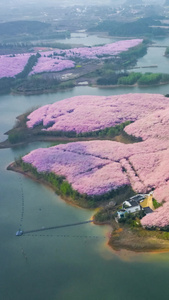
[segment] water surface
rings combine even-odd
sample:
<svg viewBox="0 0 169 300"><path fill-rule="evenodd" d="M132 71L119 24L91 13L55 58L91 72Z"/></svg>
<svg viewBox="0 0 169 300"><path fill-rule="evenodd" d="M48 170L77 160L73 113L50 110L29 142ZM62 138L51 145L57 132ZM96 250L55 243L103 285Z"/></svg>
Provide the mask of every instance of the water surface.
<svg viewBox="0 0 169 300"><path fill-rule="evenodd" d="M108 37L98 37L97 35L93 34L94 35L89 35L85 32L79 32L75 33L71 33L71 37L70 38L64 39L56 40L57 43L71 44L73 45L78 44L76 45L93 46L102 45L112 43L116 41L117 40L116 38Z"/></svg>

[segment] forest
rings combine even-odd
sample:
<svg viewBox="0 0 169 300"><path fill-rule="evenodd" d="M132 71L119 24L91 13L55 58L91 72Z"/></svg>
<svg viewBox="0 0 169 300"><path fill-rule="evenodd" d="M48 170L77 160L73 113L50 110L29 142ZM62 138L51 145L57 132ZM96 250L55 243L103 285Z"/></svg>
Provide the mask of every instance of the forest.
<svg viewBox="0 0 169 300"><path fill-rule="evenodd" d="M17 20L19 21L15 21L0 23L0 42L3 43L16 43L20 42L22 43L30 41L38 40L55 39L62 39L70 37L70 32L67 30L58 30L57 27L51 24L46 22L35 21Z"/></svg>
<svg viewBox="0 0 169 300"><path fill-rule="evenodd" d="M148 72L144 74L143 74L139 72L125 72L117 73L112 71L112 72L101 77L97 79L97 84L100 85L133 85L137 83L140 86L152 85L159 84L164 84L169 82L169 74L157 73L152 73Z"/></svg>
<svg viewBox="0 0 169 300"><path fill-rule="evenodd" d="M152 27L154 26L158 26L162 25L160 20L150 17L148 18L141 18L135 21L127 22L123 22L119 21L119 22L111 20L106 20L102 21L97 25L96 26L89 29L89 32L96 31L104 32L108 32L110 36L135 37L141 37L139 36L149 37L166 36L168 33L168 31L162 28L158 27Z"/></svg>

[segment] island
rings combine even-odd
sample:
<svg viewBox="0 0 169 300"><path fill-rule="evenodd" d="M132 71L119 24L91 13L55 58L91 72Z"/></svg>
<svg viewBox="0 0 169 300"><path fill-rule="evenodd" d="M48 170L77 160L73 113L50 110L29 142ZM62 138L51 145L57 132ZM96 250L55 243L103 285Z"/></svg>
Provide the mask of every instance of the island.
<svg viewBox="0 0 169 300"><path fill-rule="evenodd" d="M169 171L169 166L168 162L169 152L168 120L169 106L168 98L158 94L126 94L106 97L96 96L82 96L70 98L41 107L27 115L25 122L29 135L54 136L62 132L66 142L66 134L72 134L77 138L76 142L70 142L70 136L67 143L35 150L11 164L8 169L18 171L53 187L58 194L74 205L89 208L100 208L94 217L95 222L99 224L111 224L113 228L109 243L114 249L127 249L135 251L156 251L160 249L169 249L169 217L168 177ZM123 124L121 131L125 132L128 137L134 137L137 139L126 143L108 137L102 139L103 132L108 133L107 128L115 128ZM91 132L95 133L95 140L79 141L81 137L92 137ZM136 201L131 197L143 195L144 205ZM128 208L135 202L137 209L133 211ZM152 195L151 201L146 200ZM138 241L130 244L131 240Z"/></svg>
<svg viewBox="0 0 169 300"><path fill-rule="evenodd" d="M141 39L128 39L100 46L86 47L66 48L33 47L28 52L20 53L15 53L0 55L0 93L5 93L9 92L23 94L35 94L73 87L80 84L90 85L96 84L96 80L93 78L99 78L108 63L109 67L115 72L127 67L132 66L136 63L138 57L143 56L146 52L148 42ZM124 77L124 72L122 72L121 77Z"/></svg>

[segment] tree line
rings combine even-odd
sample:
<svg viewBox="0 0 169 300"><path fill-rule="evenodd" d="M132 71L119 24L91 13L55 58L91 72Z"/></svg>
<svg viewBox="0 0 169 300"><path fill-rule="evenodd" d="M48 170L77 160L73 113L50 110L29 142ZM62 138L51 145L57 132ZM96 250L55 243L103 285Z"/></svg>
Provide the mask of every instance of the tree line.
<svg viewBox="0 0 169 300"><path fill-rule="evenodd" d="M21 158L15 160L15 165L21 167L24 172L30 172L34 175L36 179L45 181L52 185L52 186L57 194L62 196L81 206L81 207L92 208L99 207L100 203L108 201L113 198L117 196L120 200L121 199L121 195L123 195L130 192L131 194L131 187L127 185L120 187L115 190L112 190L104 194L100 195L96 195L90 196L86 194L81 194L77 191L73 189L70 183L66 180L64 176L60 176L55 174L52 172L49 173L45 172L38 172L37 169L30 164L26 163Z"/></svg>
<svg viewBox="0 0 169 300"><path fill-rule="evenodd" d="M34 66L37 63L38 59L42 56L38 53L35 55L31 55L29 58L27 63L22 72L21 72L14 77L17 79L22 79L27 77L32 70Z"/></svg>
<svg viewBox="0 0 169 300"><path fill-rule="evenodd" d="M43 130L42 132L41 127L41 125L38 132L36 132L37 135L52 136L58 137L77 138L101 138L113 138L116 136L121 135L131 143L138 142L142 141L142 138L129 135L124 131L124 128L128 125L132 123L131 121L127 121L115 126L109 127L102 129L99 130L86 132L76 133L76 131L60 131L62 130L56 131L52 131L48 130L48 131ZM37 125L36 129L38 127Z"/></svg>
<svg viewBox="0 0 169 300"><path fill-rule="evenodd" d="M148 72L144 74L143 74L139 72L133 72L115 73L116 72L113 73L108 75L104 77L101 77L97 79L97 84L100 85L132 85L136 83L141 86L148 85L158 84L162 83L161 84L169 82L169 74L156 73L152 73Z"/></svg>

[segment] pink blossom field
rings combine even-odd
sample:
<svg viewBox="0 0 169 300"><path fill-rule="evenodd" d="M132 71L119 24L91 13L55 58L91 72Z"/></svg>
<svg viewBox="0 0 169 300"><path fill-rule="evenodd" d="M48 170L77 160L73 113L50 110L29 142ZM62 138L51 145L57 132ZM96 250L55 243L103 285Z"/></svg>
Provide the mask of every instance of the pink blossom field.
<svg viewBox="0 0 169 300"><path fill-rule="evenodd" d="M107 44L103 46L93 47L85 47L69 49L66 50L56 49L53 51L47 51L41 52L41 57L39 57L38 61L29 75L45 72L56 72L61 71L67 69L74 68L75 65L74 58L85 59L101 59L105 57L111 57L117 55L122 52L126 51L131 48L137 46L142 43L143 39L133 39L129 40L125 40L116 42L111 44ZM0 78L5 77L13 77L19 73L23 70L31 54L29 53L22 54L16 54L15 56L9 55L0 55Z"/></svg>
<svg viewBox="0 0 169 300"><path fill-rule="evenodd" d="M142 43L143 39L132 39L134 40L129 40L119 41L111 44L107 44L103 46L93 47L85 47L69 49L64 50L56 49L53 51L49 51L41 52L41 56L38 60L37 64L34 67L32 71L29 75L45 72L56 72L61 71L65 69L69 69L75 67L75 63L72 59L77 58L84 60L85 59L100 59L109 56L109 57L117 55L122 52L126 51L131 48L136 46Z"/></svg>
<svg viewBox="0 0 169 300"><path fill-rule="evenodd" d="M120 54L120 53L128 50L133 47L137 46L143 42L143 39L133 39L129 40L124 40L116 42L102 46L86 47L84 47L69 49L64 50L56 49L53 51L53 54L60 55L64 55L64 57L69 58L73 58L77 57L83 59L85 58L90 59L97 59L105 56L105 55L110 57L113 56ZM52 52L50 51L44 53L50 55Z"/></svg>
<svg viewBox="0 0 169 300"><path fill-rule="evenodd" d="M33 69L30 73L29 75L32 75L37 73L48 72L56 72L61 71L67 69L74 68L75 64L75 62L71 60L65 59L61 58L63 57L57 56L56 58L54 57L47 57L43 55L38 59L38 60L37 64L33 67Z"/></svg>
<svg viewBox="0 0 169 300"><path fill-rule="evenodd" d="M59 175L63 175L71 183L73 188L81 193L85 193L89 195L100 195L117 188L127 185L131 185L134 190L139 193L149 192L154 188L154 196L159 202L165 200L166 202L163 207L158 209L153 213L148 215L142 219L142 224L148 226L156 225L160 227L169 223L169 197L168 193L169 183L169 141L160 141L157 139L150 139L148 140L134 144L124 144L112 141L94 141L70 143L65 145L60 145L45 149L43 148L35 150L23 157L24 161L33 165L40 172L53 172ZM165 217L161 216L161 212L165 213Z"/></svg>
<svg viewBox="0 0 169 300"><path fill-rule="evenodd" d="M125 95L106 96L78 96L59 101L52 104L46 105L32 112L28 117L27 127L31 128L43 122L43 126L49 128L43 130L51 131L55 131L59 130L64 131L74 131L77 133L94 131L117 125L127 121L134 121L141 119L158 110L164 111L163 110L169 107L169 100L165 96L158 94L123 94ZM135 123L131 124L134 126Z"/></svg>
<svg viewBox="0 0 169 300"><path fill-rule="evenodd" d="M0 78L5 77L13 77L17 75L18 73L22 72L24 68L27 63L29 58L32 55L29 53L25 53L23 54L15 54L15 56L5 55L1 55L0 58Z"/></svg>
<svg viewBox="0 0 169 300"><path fill-rule="evenodd" d="M144 117L129 125L125 128L125 131L129 134L131 134L137 137L141 137L145 140L150 138L169 139L169 107L165 107L167 108L165 109L158 110Z"/></svg>
<svg viewBox="0 0 169 300"><path fill-rule="evenodd" d="M149 187L155 188L154 193L154 198L159 202L165 202L162 207L159 208L152 213L144 217L141 221L142 225L149 227L155 226L159 227L163 227L169 224L169 148L166 144L166 149L149 155L149 153L138 155L137 154L131 157L131 162L135 167L136 172L140 179L145 184L146 188ZM124 130L129 134L141 137L146 141L151 143L152 138L156 139L160 145L169 142L169 108L165 108L167 109L157 111L127 126Z"/></svg>
<svg viewBox="0 0 169 300"><path fill-rule="evenodd" d="M94 141L70 143L65 145L59 145L51 148L34 150L23 158L25 162L30 163L40 171L54 172L59 175L63 175L71 183L73 188L81 193L85 193L89 195L101 195L114 189L127 185L131 185L134 191L138 193L145 193L154 190L154 198L159 202L165 202L162 206L146 216L141 221L142 225L150 227L152 226L163 227L169 224L169 135L168 131L169 125L168 117L169 113L169 101L166 97L156 94L127 94L107 97L91 96L81 96L68 99L49 105L40 108L29 115L29 120L27 125L31 128L42 121L44 126L49 125L48 130L73 130L80 132L96 130L116 125L130 119L135 122L125 127L126 133L142 137L143 141L139 143L129 144L124 144L112 141Z"/></svg>

